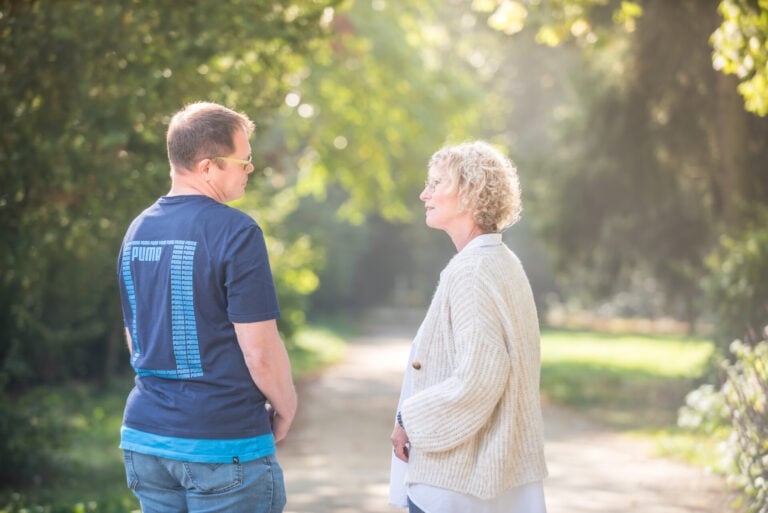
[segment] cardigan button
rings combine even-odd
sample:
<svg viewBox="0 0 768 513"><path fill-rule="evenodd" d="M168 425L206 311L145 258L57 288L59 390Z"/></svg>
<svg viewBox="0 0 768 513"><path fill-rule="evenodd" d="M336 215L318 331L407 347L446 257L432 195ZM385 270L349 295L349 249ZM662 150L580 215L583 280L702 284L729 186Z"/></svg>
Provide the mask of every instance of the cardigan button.
<svg viewBox="0 0 768 513"><path fill-rule="evenodd" d="M417 370L418 370L421 368L421 364L419 361L415 361L412 363L412 367Z"/></svg>

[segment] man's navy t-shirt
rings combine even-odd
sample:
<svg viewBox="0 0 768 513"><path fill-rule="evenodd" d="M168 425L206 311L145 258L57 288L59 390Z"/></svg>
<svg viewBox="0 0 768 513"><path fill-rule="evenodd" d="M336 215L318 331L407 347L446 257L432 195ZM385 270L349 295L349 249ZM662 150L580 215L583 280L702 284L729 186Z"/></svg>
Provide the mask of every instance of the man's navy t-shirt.
<svg viewBox="0 0 768 513"><path fill-rule="evenodd" d="M248 461L274 452L274 443L264 397L253 382L236 338L233 323L249 323L279 318L280 312L262 232L254 220L245 214L204 195L162 197L133 221L125 236L118 261L118 273L125 325L130 332L133 348L131 362L136 372L135 386L127 400L123 422L121 448L180 460L209 462Z"/></svg>

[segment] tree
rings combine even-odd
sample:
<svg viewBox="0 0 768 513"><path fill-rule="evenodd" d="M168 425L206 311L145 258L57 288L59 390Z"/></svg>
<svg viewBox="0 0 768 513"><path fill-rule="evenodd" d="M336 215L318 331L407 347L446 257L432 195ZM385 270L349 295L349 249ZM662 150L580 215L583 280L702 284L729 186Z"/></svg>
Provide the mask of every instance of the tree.
<svg viewBox="0 0 768 513"><path fill-rule="evenodd" d="M768 0L721 0L718 9L723 21L712 35L710 41L714 49L713 56L714 67L724 73L737 75L739 82L738 89L743 98L747 110L761 116L768 116Z"/></svg>
<svg viewBox="0 0 768 513"><path fill-rule="evenodd" d="M293 77L293 85L263 144L268 145L268 173L277 187L295 186L297 209L279 229L310 237L325 263L320 273L321 285L312 303L319 309L328 310L340 305L365 305L390 299L396 282L409 289L432 288L434 279L424 286L412 250L406 241L417 200L430 154L449 140L459 140L473 135L482 111L482 83L476 80L477 69L468 62L468 48L456 50L456 36L461 27L444 22L448 18L457 19L462 7L438 1L421 2L356 2L337 12L332 26L333 44L319 49Z"/></svg>
<svg viewBox="0 0 768 513"><path fill-rule="evenodd" d="M203 99L218 101L244 111L257 120L268 116L281 102L290 85L287 79L326 31L336 1L217 3L200 1L181 7L157 0L137 3L128 0L108 3L88 1L53 2L4 0L0 5L0 97L0 116L5 124L0 139L0 242L3 246L0 303L0 386L51 381L69 377L107 376L112 372L121 337L113 261L127 222L168 186L163 137L169 114L187 102Z"/></svg>
<svg viewBox="0 0 768 513"><path fill-rule="evenodd" d="M554 157L541 157L543 177L536 189L540 228L552 244L558 265L579 295L591 290L593 301L627 291L645 298L645 313L674 313L692 318L702 312L701 277L709 272L703 261L721 233L736 231L753 217L751 205L765 203L768 198L768 185L763 163L768 155L766 122L745 112L737 96L735 82L713 70L708 40L716 20L715 1L704 11L700 2L665 2L650 0L642 2L550 2L532 5L525 21L531 24L538 40L580 48L584 72L566 78L572 92L570 102L555 126L559 135L552 143ZM548 10L559 5L565 14L554 18ZM499 6L487 18L492 26ZM665 298L654 305L653 298ZM548 39L541 34L558 35Z"/></svg>
<svg viewBox="0 0 768 513"><path fill-rule="evenodd" d="M607 20L629 32L634 31L637 21L642 15L647 1L575 0L551 0L544 2L535 2L508 0L472 0L473 8L480 12L491 13L487 23L492 27L510 35L520 32L529 24L537 29L536 38L542 44L556 46L572 38L584 44L593 44L599 39L599 30L594 30ZM746 110L762 116L768 115L768 69L766 65L768 57L768 0L721 0L717 9L722 19L721 25L711 34L710 43L713 48L712 60L714 68L728 74L736 74L739 79L738 91L742 94Z"/></svg>
<svg viewBox="0 0 768 513"><path fill-rule="evenodd" d="M11 442L3 452L0 474L5 484L40 476L51 450L61 439L63 422L46 413L43 402L31 409L23 406L37 397L17 395L30 387L73 379L106 381L117 368L122 336L115 258L127 223L169 186L164 135L170 115L186 103L203 99L217 101L246 112L260 124L278 108L290 86L288 78L326 34L337 0L261 1L222 3L198 1L181 5L158 0L101 2L90 0L60 2L1 0L0 5L0 158L0 382L0 411L5 420L0 427L3 439ZM269 237L271 247L291 247L292 258L276 258L275 275L283 299L281 329L288 336L299 319L301 291L292 277L308 265L306 241ZM258 212L281 213L280 197L261 197Z"/></svg>

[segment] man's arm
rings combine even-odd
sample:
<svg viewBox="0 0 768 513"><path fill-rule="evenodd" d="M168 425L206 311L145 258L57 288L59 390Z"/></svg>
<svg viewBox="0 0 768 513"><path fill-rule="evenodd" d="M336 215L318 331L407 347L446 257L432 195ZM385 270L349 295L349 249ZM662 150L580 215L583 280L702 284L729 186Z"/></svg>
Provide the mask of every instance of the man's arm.
<svg viewBox="0 0 768 513"><path fill-rule="evenodd" d="M286 349L280 337L275 319L261 322L249 323L234 323L235 332L247 366L255 384L267 398L274 410L273 431L276 443L280 441L286 436L295 415L297 407L297 397L292 379L290 363Z"/></svg>
<svg viewBox="0 0 768 513"><path fill-rule="evenodd" d="M131 336L130 331L126 326L125 331L126 341L129 352L132 356L133 348L132 340Z"/></svg>

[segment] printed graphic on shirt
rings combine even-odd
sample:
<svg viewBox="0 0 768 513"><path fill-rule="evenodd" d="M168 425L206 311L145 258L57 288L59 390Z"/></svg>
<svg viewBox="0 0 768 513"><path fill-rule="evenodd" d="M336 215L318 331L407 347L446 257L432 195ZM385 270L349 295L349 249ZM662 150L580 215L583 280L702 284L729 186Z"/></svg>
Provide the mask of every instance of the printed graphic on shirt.
<svg viewBox="0 0 768 513"><path fill-rule="evenodd" d="M172 379L184 379L203 376L194 305L193 271L194 257L197 243L193 241L175 240L162 240L160 241L134 241L126 243L121 262L121 271L127 294L129 304L133 315L130 327L133 351L132 363L138 375L143 376L149 375ZM159 276L163 274L170 277L170 299L171 333L173 352L176 364L175 369L150 369L137 367L136 363L143 354L143 342L136 328L137 310L136 277L133 273L138 274ZM149 272L142 270L140 266L156 266ZM164 253L171 251L170 258L163 258Z"/></svg>

